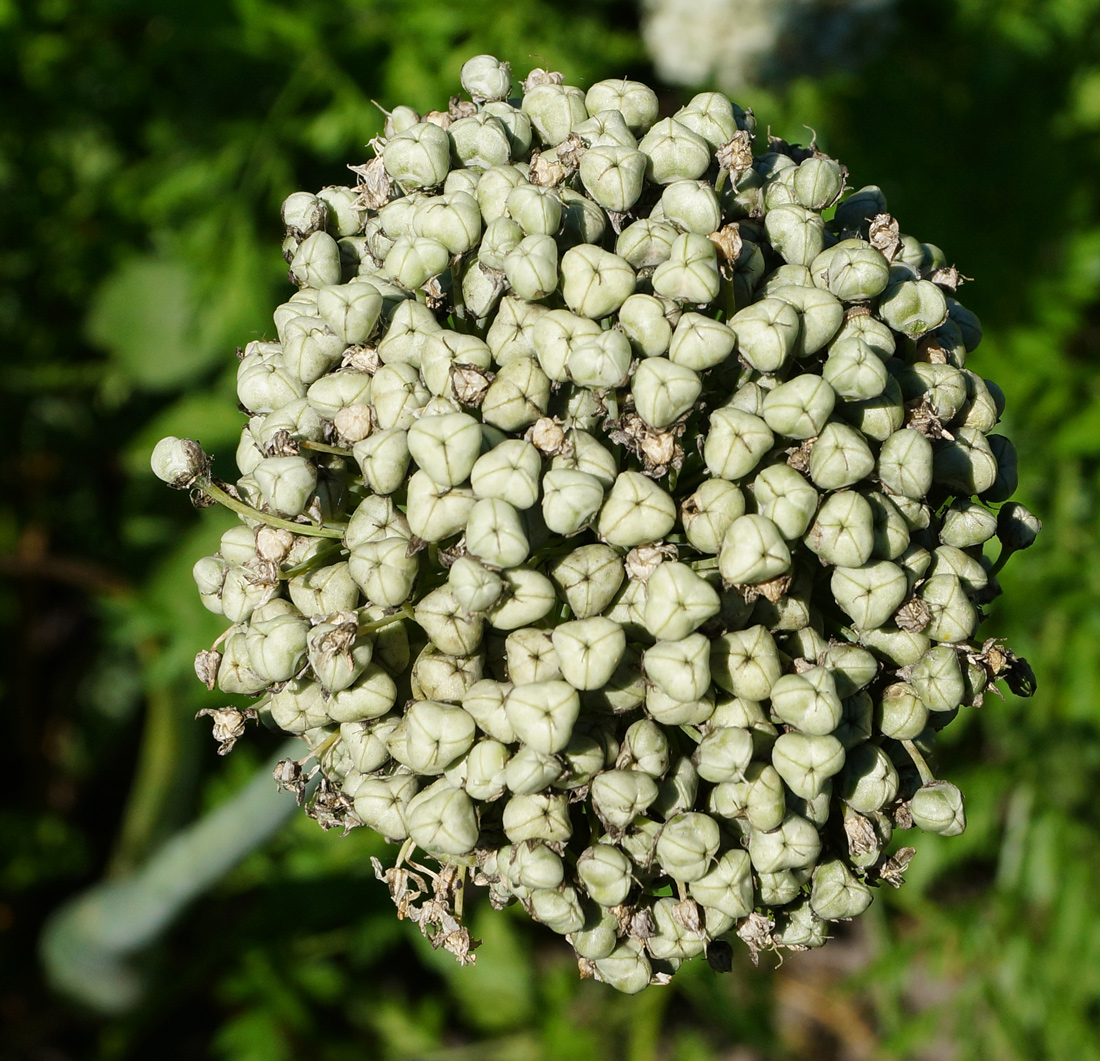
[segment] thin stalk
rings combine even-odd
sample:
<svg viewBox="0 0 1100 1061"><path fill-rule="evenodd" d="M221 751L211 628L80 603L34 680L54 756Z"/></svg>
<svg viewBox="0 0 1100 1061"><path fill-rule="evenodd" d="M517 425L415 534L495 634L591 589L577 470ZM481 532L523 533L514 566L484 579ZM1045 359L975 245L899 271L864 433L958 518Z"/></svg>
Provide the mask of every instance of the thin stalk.
<svg viewBox="0 0 1100 1061"><path fill-rule="evenodd" d="M936 779L935 776L929 767L924 756L911 739L906 739L901 741L901 743L908 753L917 769L923 784L927 784Z"/></svg>
<svg viewBox="0 0 1100 1061"><path fill-rule="evenodd" d="M335 455L345 457L351 457L353 453L349 450L324 443L307 440L299 440L299 446L306 449Z"/></svg>
<svg viewBox="0 0 1100 1061"><path fill-rule="evenodd" d="M262 512L235 498L211 481L196 483L197 488L203 493L238 514L296 534L319 537L342 539L347 525L338 525L331 527L319 527L314 525L294 522Z"/></svg>

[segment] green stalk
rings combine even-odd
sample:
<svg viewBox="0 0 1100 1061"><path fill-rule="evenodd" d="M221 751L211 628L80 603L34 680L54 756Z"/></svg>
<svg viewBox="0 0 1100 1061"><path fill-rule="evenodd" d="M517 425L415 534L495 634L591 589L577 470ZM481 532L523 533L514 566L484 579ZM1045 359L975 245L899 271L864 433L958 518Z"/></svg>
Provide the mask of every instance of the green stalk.
<svg viewBox="0 0 1100 1061"><path fill-rule="evenodd" d="M308 536L342 539L347 525L338 525L331 527L324 527L294 522L262 512L235 498L211 481L201 481L195 484L202 493L242 516L265 523L271 526Z"/></svg>

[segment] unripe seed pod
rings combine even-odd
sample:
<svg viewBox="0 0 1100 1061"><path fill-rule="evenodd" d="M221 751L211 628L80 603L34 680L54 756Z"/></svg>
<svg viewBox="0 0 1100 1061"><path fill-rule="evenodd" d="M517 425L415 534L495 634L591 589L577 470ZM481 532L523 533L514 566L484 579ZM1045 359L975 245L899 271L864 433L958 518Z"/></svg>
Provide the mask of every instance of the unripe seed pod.
<svg viewBox="0 0 1100 1061"><path fill-rule="evenodd" d="M805 539L806 544L823 562L842 567L859 567L871 558L875 543L873 510L868 501L859 493L848 490L831 494L820 507Z"/></svg>
<svg viewBox="0 0 1100 1061"><path fill-rule="evenodd" d="M410 127L389 138L382 151L382 159L387 173L394 181L406 189L430 188L442 183L449 169L450 157L450 139L444 130L428 122L421 122Z"/></svg>
<svg viewBox="0 0 1100 1061"><path fill-rule="evenodd" d="M735 336L738 352L747 363L760 372L775 372L782 368L796 351L801 330L801 323L795 307L779 298L766 298L737 312L731 319L729 325Z"/></svg>
<svg viewBox="0 0 1100 1061"><path fill-rule="evenodd" d="M473 802L465 792L445 779L441 779L413 797L405 809L405 820L409 835L425 852L454 856L464 855L472 851L477 841L479 828Z"/></svg>
<svg viewBox="0 0 1100 1061"><path fill-rule="evenodd" d="M806 439L820 435L834 407L836 396L830 385L822 378L812 374L802 374L778 386L764 398L762 415L770 430L789 438Z"/></svg>
<svg viewBox="0 0 1100 1061"><path fill-rule="evenodd" d="M687 637L699 626L718 613L720 606L719 596L712 586L685 564L677 562L666 562L659 565L648 581L644 617L645 627L654 638L674 641Z"/></svg>
<svg viewBox="0 0 1100 1061"><path fill-rule="evenodd" d="M763 516L751 514L742 516L732 522L723 539L719 555L719 570L724 581L735 585L761 583L782 575L790 568L791 560L790 551L777 526L769 519Z"/></svg>
<svg viewBox="0 0 1100 1061"><path fill-rule="evenodd" d="M522 568L514 568L501 572L504 587L501 597L487 612L488 622L498 630L510 630L529 625L543 618L556 602L552 582L538 571Z"/></svg>
<svg viewBox="0 0 1100 1061"><path fill-rule="evenodd" d="M633 885L631 861L617 848L607 843L599 843L585 849L577 859L577 875L591 898L604 907L616 906L625 901Z"/></svg>
<svg viewBox="0 0 1100 1061"><path fill-rule="evenodd" d="M588 116L584 95L578 87L559 84L543 83L525 92L522 102L522 110L528 116L537 135L544 144L552 147L558 145L568 137L574 126L584 121Z"/></svg>
<svg viewBox="0 0 1100 1061"><path fill-rule="evenodd" d="M560 663L562 676L574 689L584 690L601 688L608 682L623 656L626 646L625 635L621 626L610 619L599 616L563 623L553 630L553 643Z"/></svg>
<svg viewBox="0 0 1100 1061"><path fill-rule="evenodd" d="M677 237L672 243L668 259L657 266L652 278L654 293L676 301L702 305L709 303L717 297L720 289L720 283L715 245L706 237L695 233L686 233Z"/></svg>
<svg viewBox="0 0 1100 1061"><path fill-rule="evenodd" d="M710 666L713 680L719 688L750 701L761 701L767 698L774 683L779 677L782 671L778 650L773 637L763 626L758 625L742 630L728 632L712 642Z"/></svg>
<svg viewBox="0 0 1100 1061"><path fill-rule="evenodd" d="M710 147L703 138L671 117L654 123L639 143L639 150L648 157L647 177L658 184L667 184L680 180L692 180L701 177L710 163Z"/></svg>
<svg viewBox="0 0 1100 1061"><path fill-rule="evenodd" d="M665 218L683 231L707 235L717 230L721 224L721 211L717 195L711 186L704 181L684 180L667 184L659 202Z"/></svg>
<svg viewBox="0 0 1100 1061"><path fill-rule="evenodd" d="M711 474L734 482L751 472L774 444L774 436L768 426L761 418L733 407L726 406L711 413L710 425L703 451L704 461Z"/></svg>
<svg viewBox="0 0 1100 1061"><path fill-rule="evenodd" d="M814 872L810 903L813 913L825 920L845 920L856 917L865 911L872 901L872 894L869 887L853 875L841 859L832 859L819 864Z"/></svg>
<svg viewBox="0 0 1100 1061"><path fill-rule="evenodd" d="M814 866L821 849L821 839L814 825L806 819L796 814L788 814L778 829L771 832L752 831L749 840L749 855L755 870L765 873L774 873L788 869L800 869Z"/></svg>
<svg viewBox="0 0 1100 1061"><path fill-rule="evenodd" d="M688 889L690 896L706 907L719 910L728 917L743 918L753 911L753 884L750 858L746 851L730 850L720 855L712 868L705 874L689 883Z"/></svg>
<svg viewBox="0 0 1100 1061"><path fill-rule="evenodd" d="M804 799L813 799L821 793L829 779L841 770L845 761L845 752L839 741L831 735L807 735L789 731L779 736L773 746L771 756L773 765L793 793ZM758 867L770 872L766 867Z"/></svg>
<svg viewBox="0 0 1100 1061"><path fill-rule="evenodd" d="M962 794L958 788L948 781L934 780L923 785L912 798L909 807L914 823L926 831L945 836L960 835L965 829L966 821Z"/></svg>
<svg viewBox="0 0 1100 1061"><path fill-rule="evenodd" d="M879 301L878 312L882 320L894 330L912 337L917 337L940 326L947 318L947 303L941 289L931 282L922 280L906 280L887 287Z"/></svg>
<svg viewBox="0 0 1100 1061"><path fill-rule="evenodd" d="M813 735L825 735L831 733L840 723L842 716L842 706L832 676L826 668L816 667L799 673L783 675L773 684L770 694L772 710L779 719L801 731Z"/></svg>
<svg viewBox="0 0 1100 1061"><path fill-rule="evenodd" d="M636 135L641 135L656 121L659 110L657 95L650 87L638 82L625 79L609 79L594 83L585 95L586 110L592 115L610 109L620 112L627 127Z"/></svg>
<svg viewBox="0 0 1100 1061"><path fill-rule="evenodd" d="M832 422L825 425L814 444L810 454L809 472L811 480L820 488L826 490L836 490L853 485L871 473L875 466L875 460L864 438L852 428L844 424Z"/></svg>
<svg viewBox="0 0 1100 1061"><path fill-rule="evenodd" d="M610 827L625 829L657 799L657 785L650 776L639 771L614 769L603 772L593 779L590 792L593 806L597 813Z"/></svg>
<svg viewBox="0 0 1100 1061"><path fill-rule="evenodd" d="M675 227L664 221L651 218L643 218L626 227L619 235L615 247L615 254L627 261L635 270L658 266L669 259L672 253L672 249L679 235ZM621 314L620 321L625 323Z"/></svg>
<svg viewBox="0 0 1100 1061"><path fill-rule="evenodd" d="M648 159L645 154L631 146L618 146L609 144L589 148L581 158L579 172L582 183L594 200L606 210L622 213L630 209L638 199L643 190Z"/></svg>

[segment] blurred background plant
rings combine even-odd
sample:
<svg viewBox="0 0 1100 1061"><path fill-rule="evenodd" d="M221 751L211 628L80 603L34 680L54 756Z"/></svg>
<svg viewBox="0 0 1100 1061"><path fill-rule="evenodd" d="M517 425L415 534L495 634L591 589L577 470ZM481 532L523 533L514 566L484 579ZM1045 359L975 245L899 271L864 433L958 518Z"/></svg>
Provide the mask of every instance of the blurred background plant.
<svg viewBox="0 0 1100 1061"><path fill-rule="evenodd" d="M8 660L0 675L9 745L0 828L0 1049L2 1058L323 1059L703 1059L838 1058L1019 1059L1100 1057L1100 573L1100 183L1100 0L914 0L772 4L719 0L682 9L671 0L403 0L334 0L326 5L274 0L0 0L0 178L7 232L0 258L0 408L11 448L0 468L0 609ZM973 367L1002 384L1022 469L1018 497L1046 521L1038 545L1006 569L990 626L1030 660L1040 681L1036 699L988 702L947 729L944 771L968 793L969 828L961 839L922 836L905 885L822 951L755 970L740 955L728 977L698 966L632 999L578 978L565 950L526 919L474 909L479 963L461 970L397 921L368 860L384 846L363 829L341 838L297 814L190 906L133 968L144 994L99 991L96 1008L68 1001L49 987L36 952L49 913L102 880L124 881L176 833L242 791L276 745L257 734L222 761L194 712L212 701L192 676L192 655L220 632L195 595L189 569L229 524L219 511L192 512L148 473L147 453L162 434L197 434L225 467L238 435L232 349L270 329L270 310L287 291L278 208L288 191L341 182L383 120L373 103L444 106L464 59L478 51L562 71L580 86L613 72L661 84L669 111L698 89L721 86L785 139L817 142L848 166L855 184L879 183L905 230L943 246L972 282L962 294L986 325ZM727 43L749 38L737 62Z"/></svg>

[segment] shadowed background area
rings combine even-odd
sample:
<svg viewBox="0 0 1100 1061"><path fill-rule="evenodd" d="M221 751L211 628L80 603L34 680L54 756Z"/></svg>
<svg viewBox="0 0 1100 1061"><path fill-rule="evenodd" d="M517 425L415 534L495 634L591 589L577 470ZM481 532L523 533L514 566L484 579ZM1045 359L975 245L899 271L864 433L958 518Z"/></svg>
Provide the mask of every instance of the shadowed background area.
<svg viewBox="0 0 1100 1061"><path fill-rule="evenodd" d="M335 0L324 5L272 0L0 0L0 193L7 231L0 257L0 411L11 450L0 466L0 614L7 651L0 679L8 748L0 842L0 1058L263 1061L306 1058L749 1061L780 1058L1079 1059L1100 1058L1100 810L1100 655L1100 375L1096 367L1100 302L1100 0L957 0L833 2L550 0ZM634 76L657 87L667 114L705 87L727 90L777 136L817 144L848 167L852 185L879 184L904 230L942 247L967 278L961 299L982 318L986 335L970 366L999 383L1007 396L1006 430L1020 450L1020 500L1045 520L1038 543L1006 568L988 626L1029 660L1040 682L1034 700L988 698L944 732L941 771L967 793L968 832L952 840L919 834L905 888L883 895L823 950L753 967L741 952L727 976L694 961L667 986L627 998L578 976L569 950L517 911L471 910L479 963L463 970L399 921L369 862L386 847L363 828L344 837L249 796L248 783L279 746L276 735L254 731L222 760L195 711L222 702L194 680L192 656L221 633L221 622L201 608L189 570L196 557L213 552L231 514L193 510L149 473L151 445L168 433L200 438L220 468L231 467L239 430L233 349L270 331L270 310L289 294L278 205L290 191L346 181L382 128L381 106L445 107L464 59L482 51L510 60L517 75L538 64L583 87L606 76ZM124 881L160 851L163 893L177 895L182 914L166 924L134 906L87 907L135 957L124 969L87 954L51 954L86 999L82 1005L51 989L39 960L40 933L51 912L104 881ZM178 831L235 797L237 813L272 836L226 873L192 881Z"/></svg>

